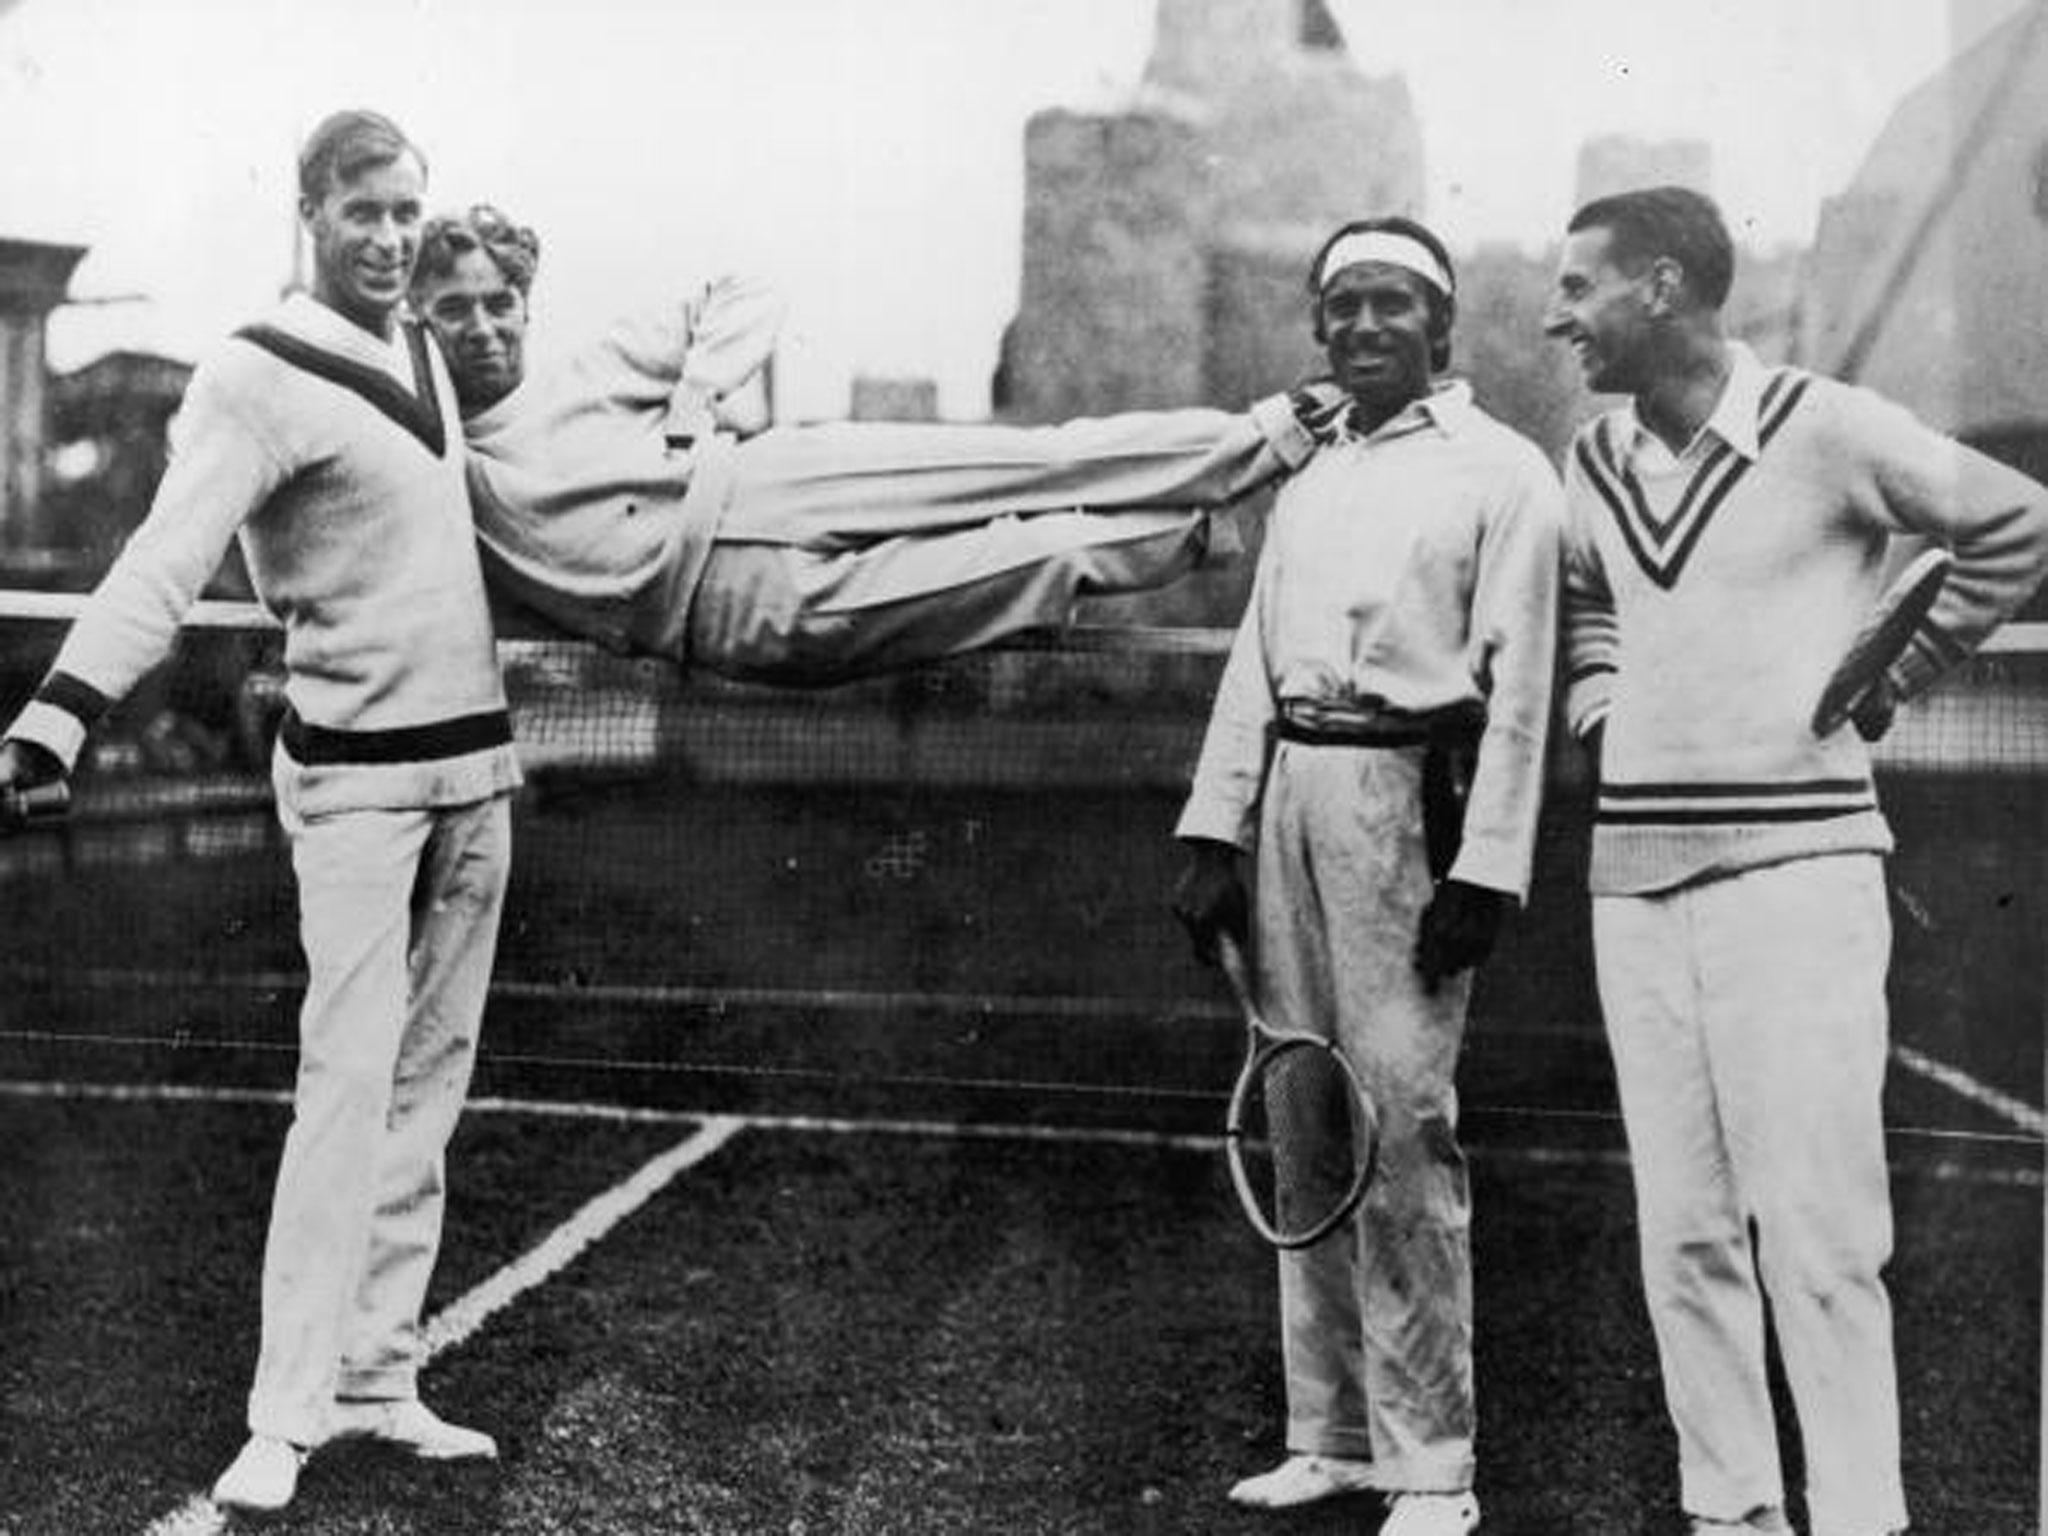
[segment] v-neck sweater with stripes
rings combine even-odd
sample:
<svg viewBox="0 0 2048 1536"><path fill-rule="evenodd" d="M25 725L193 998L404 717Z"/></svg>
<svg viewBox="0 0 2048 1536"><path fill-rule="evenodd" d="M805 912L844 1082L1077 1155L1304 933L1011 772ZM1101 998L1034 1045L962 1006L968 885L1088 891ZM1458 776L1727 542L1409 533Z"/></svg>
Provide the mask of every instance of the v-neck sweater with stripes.
<svg viewBox="0 0 2048 1536"><path fill-rule="evenodd" d="M1631 405L1603 414L1579 432L1568 457L1565 610L1568 721L1578 736L1605 726L1589 882L1595 894L1650 893L1789 859L1839 852L1889 852L1893 841L1875 796L1868 747L1850 727L1817 739L1807 723L1826 679L1880 594L1892 538L1912 535L1950 547L1957 562L1934 608L1890 676L1906 698L1971 650L2027 597L2048 565L2048 494L2040 485L1948 439L1876 394L1790 368L1764 369L1746 349L1731 343L1731 373L1716 411L1685 451L1674 456L1644 432Z"/></svg>
<svg viewBox="0 0 2048 1536"><path fill-rule="evenodd" d="M289 715L284 735L287 787L301 813L461 804L516 786L519 776L470 517L454 394L436 350L413 325L386 343L302 294L213 350L196 368L173 428L171 458L147 516L93 594L35 698L7 731L74 762L89 726L169 652L181 620L238 537L259 599L284 625Z"/></svg>

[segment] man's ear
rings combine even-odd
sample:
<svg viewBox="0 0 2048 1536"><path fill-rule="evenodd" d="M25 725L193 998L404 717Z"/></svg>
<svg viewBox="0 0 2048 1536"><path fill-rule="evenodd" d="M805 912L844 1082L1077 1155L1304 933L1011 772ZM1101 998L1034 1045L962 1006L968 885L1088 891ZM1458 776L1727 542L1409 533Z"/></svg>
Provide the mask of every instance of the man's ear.
<svg viewBox="0 0 2048 1536"><path fill-rule="evenodd" d="M1430 302L1427 335L1430 342L1432 372L1442 373L1449 367L1452 345L1452 334L1455 318L1455 301L1450 295L1434 294Z"/></svg>
<svg viewBox="0 0 2048 1536"><path fill-rule="evenodd" d="M1651 312L1655 315L1668 315L1680 308L1685 287L1685 272L1682 264L1674 257L1660 256L1652 260L1649 271Z"/></svg>

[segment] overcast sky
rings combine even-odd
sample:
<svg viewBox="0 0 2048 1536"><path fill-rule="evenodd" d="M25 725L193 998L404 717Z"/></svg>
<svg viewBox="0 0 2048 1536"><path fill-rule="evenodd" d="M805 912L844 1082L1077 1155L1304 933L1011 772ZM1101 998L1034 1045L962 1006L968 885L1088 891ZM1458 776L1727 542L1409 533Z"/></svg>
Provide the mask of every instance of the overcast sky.
<svg viewBox="0 0 2048 1536"><path fill-rule="evenodd" d="M1154 0L0 0L0 233L90 244L74 295L147 300L65 310L52 320L52 363L70 368L110 345L143 345L184 357L267 301L289 272L296 140L331 107L370 104L395 115L428 149L436 202L493 198L544 232L543 318L558 330L589 326L622 302L653 297L722 261L764 266L791 294L798 360L787 374L800 414L832 413L853 370L936 376L948 415L981 415L999 329L1016 305L1024 119L1046 105L1111 106L1130 94L1149 50ZM1490 238L1542 245L1569 211L1577 146L1603 131L1707 138L1730 219L1762 243L1806 241L1821 198L1845 185L1899 94L1937 69L1951 48L1947 5L1932 0L1330 0L1362 69L1406 76L1425 133L1430 218L1459 247Z"/></svg>

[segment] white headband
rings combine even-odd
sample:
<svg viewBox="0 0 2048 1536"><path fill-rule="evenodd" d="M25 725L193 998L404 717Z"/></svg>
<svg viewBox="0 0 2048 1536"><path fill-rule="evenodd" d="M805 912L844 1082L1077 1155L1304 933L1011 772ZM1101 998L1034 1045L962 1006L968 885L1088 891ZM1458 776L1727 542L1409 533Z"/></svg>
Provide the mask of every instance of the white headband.
<svg viewBox="0 0 2048 1536"><path fill-rule="evenodd" d="M1454 290L1448 268L1423 243L1409 235L1387 230L1353 231L1339 238L1327 252L1317 273L1316 288L1319 293L1335 274L1345 267L1364 262L1376 262L1394 266L1416 273L1447 298Z"/></svg>

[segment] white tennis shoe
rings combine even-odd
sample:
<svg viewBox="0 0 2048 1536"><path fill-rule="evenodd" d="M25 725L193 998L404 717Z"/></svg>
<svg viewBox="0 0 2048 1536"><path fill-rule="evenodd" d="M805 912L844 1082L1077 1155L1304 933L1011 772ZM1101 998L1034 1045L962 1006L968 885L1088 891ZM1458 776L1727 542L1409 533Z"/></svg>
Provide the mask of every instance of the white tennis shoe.
<svg viewBox="0 0 2048 1536"><path fill-rule="evenodd" d="M259 1434L251 1436L230 1466L221 1475L211 1491L212 1502L224 1508L270 1513L285 1508L295 1495L299 1475L309 1451L282 1439Z"/></svg>
<svg viewBox="0 0 2048 1536"><path fill-rule="evenodd" d="M1303 1506L1343 1495L1371 1490L1374 1485L1372 1465L1370 1461L1296 1453L1268 1472L1239 1481L1228 1492L1230 1502L1248 1508L1283 1509Z"/></svg>
<svg viewBox="0 0 2048 1536"><path fill-rule="evenodd" d="M1479 1528L1480 1511L1477 1499L1470 1491L1456 1493L1424 1492L1403 1492L1395 1495L1390 1514L1380 1529L1380 1536L1465 1536Z"/></svg>
<svg viewBox="0 0 2048 1536"><path fill-rule="evenodd" d="M1726 1520L1694 1515L1689 1517L1690 1536L1760 1536L1794 1536L1794 1529L1781 1508L1775 1505L1758 1506L1740 1519Z"/></svg>
<svg viewBox="0 0 2048 1536"><path fill-rule="evenodd" d="M396 1448L424 1460L448 1461L495 1459L498 1453L495 1440L486 1432L448 1423L415 1398L392 1400L336 1400L329 1417L329 1440L362 1439Z"/></svg>
<svg viewBox="0 0 2048 1536"><path fill-rule="evenodd" d="M1773 1505L1758 1506L1740 1519L1726 1520L1694 1515L1689 1517L1689 1531L1692 1536L1762 1536L1794 1536L1794 1529L1780 1507Z"/></svg>

